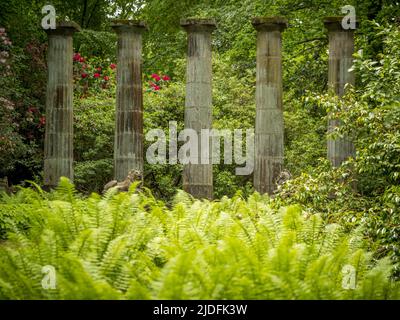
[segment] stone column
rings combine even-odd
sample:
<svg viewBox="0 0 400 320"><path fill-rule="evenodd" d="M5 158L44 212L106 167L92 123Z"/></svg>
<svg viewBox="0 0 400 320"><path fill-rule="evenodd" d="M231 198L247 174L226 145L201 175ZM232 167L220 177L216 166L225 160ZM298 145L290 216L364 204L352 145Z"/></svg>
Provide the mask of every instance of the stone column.
<svg viewBox="0 0 400 320"><path fill-rule="evenodd" d="M211 129L212 123L212 80L211 35L212 31L217 27L214 19L185 19L181 21L181 26L187 31L188 37L186 87L185 114L185 128L195 130L198 135L198 164L192 163L184 165L183 174L183 189L197 198L203 198L212 199L213 195L213 183L212 164L210 159L209 164L201 164L200 162L202 148L207 148L210 150L209 146L201 146L200 134L202 129Z"/></svg>
<svg viewBox="0 0 400 320"><path fill-rule="evenodd" d="M280 17L259 17L253 19L252 23L257 32L257 64L256 87L255 154L254 179L254 189L262 194L267 193L271 195L276 188L276 181L283 168L284 150L284 127L283 123L282 82L281 32L287 27L287 20Z"/></svg>
<svg viewBox="0 0 400 320"><path fill-rule="evenodd" d="M80 27L75 22L61 22L56 25L56 29L50 29L46 30L48 37L48 46L47 61L48 69L46 99L46 119L44 149L44 185L47 187L53 187L57 185L61 176L64 176L73 181L73 37L74 32L79 31Z"/></svg>
<svg viewBox="0 0 400 320"><path fill-rule="evenodd" d="M343 29L341 24L343 17L327 17L324 21L325 26L328 30L329 34L329 58L328 81L328 88L340 97L344 95L345 91L345 85L348 84L354 85L355 81L353 72L347 71L351 68L353 59L352 57L354 50L354 29ZM327 156L334 167L338 167L351 156L354 156L355 152L353 144L347 137L332 139L328 137L327 146ZM340 125L340 119L333 119L328 121L328 132L331 132Z"/></svg>
<svg viewBox="0 0 400 320"><path fill-rule="evenodd" d="M118 36L117 53L117 78L116 101L115 137L114 148L114 178L119 181L124 180L130 170L138 170L143 173L143 103L142 80L142 34L146 29L145 23L141 21L123 20L113 20L112 27Z"/></svg>

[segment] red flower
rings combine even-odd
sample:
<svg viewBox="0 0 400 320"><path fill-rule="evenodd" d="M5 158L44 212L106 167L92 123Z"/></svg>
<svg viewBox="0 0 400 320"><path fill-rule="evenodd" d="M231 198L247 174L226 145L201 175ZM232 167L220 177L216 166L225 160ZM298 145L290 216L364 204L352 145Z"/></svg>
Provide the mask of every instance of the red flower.
<svg viewBox="0 0 400 320"><path fill-rule="evenodd" d="M79 60L79 62L83 63L85 60L83 57L80 57Z"/></svg>
<svg viewBox="0 0 400 320"><path fill-rule="evenodd" d="M109 81L109 77L108 76L104 76L104 78L102 78L106 81Z"/></svg>
<svg viewBox="0 0 400 320"><path fill-rule="evenodd" d="M79 53L75 53L73 57L74 62L75 61L79 61L81 57Z"/></svg>
<svg viewBox="0 0 400 320"><path fill-rule="evenodd" d="M152 78L156 81L159 81L161 79L159 75L155 74L152 74L151 77Z"/></svg>
<svg viewBox="0 0 400 320"><path fill-rule="evenodd" d="M29 107L28 110L29 113L33 113L37 112L37 109L33 107Z"/></svg>
<svg viewBox="0 0 400 320"><path fill-rule="evenodd" d="M151 87L157 86L154 84L156 83L154 83L150 81L149 84Z"/></svg>
<svg viewBox="0 0 400 320"><path fill-rule="evenodd" d="M170 79L170 77L166 75L165 75L161 78L165 81L169 81Z"/></svg>
<svg viewBox="0 0 400 320"><path fill-rule="evenodd" d="M100 74L99 73L95 73L94 76L94 78L99 78L100 76Z"/></svg>
<svg viewBox="0 0 400 320"><path fill-rule="evenodd" d="M39 118L39 121L40 125L44 125L46 123L46 119L45 116L43 116Z"/></svg>
<svg viewBox="0 0 400 320"><path fill-rule="evenodd" d="M100 72L102 69L103 68L100 67L96 68L96 70Z"/></svg>
<svg viewBox="0 0 400 320"><path fill-rule="evenodd" d="M110 67L111 69L115 69L116 68L116 64L112 63L111 62Z"/></svg>
<svg viewBox="0 0 400 320"><path fill-rule="evenodd" d="M89 74L83 73L81 75L82 78L86 78L88 75Z"/></svg>
<svg viewBox="0 0 400 320"><path fill-rule="evenodd" d="M160 87L158 85L154 85L156 86L153 86L154 90L156 91L160 90Z"/></svg>

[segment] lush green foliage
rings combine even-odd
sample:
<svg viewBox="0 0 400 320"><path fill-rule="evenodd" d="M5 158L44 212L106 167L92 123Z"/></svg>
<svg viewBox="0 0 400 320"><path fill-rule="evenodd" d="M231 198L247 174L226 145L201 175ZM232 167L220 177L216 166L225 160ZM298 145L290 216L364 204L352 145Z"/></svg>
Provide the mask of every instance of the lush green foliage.
<svg viewBox="0 0 400 320"><path fill-rule="evenodd" d="M25 180L38 175L42 166L41 162L42 154L41 148L45 122L44 111L42 104L44 88L44 78L42 73L45 69L43 59L45 47L35 41L29 43L23 48L16 47L10 39L7 30L1 28L0 37L0 154L0 176L12 174L12 180L17 181L24 178L20 175L28 169L29 174L24 175ZM32 74L28 80L27 76L28 69Z"/></svg>
<svg viewBox="0 0 400 320"><path fill-rule="evenodd" d="M82 56L87 57L96 57L104 60L108 59L115 62L116 60L116 54L115 45L117 40L116 33L109 31L110 32L102 31L95 31L88 29L86 29L74 35L74 47Z"/></svg>
<svg viewBox="0 0 400 320"><path fill-rule="evenodd" d="M93 61L89 80L84 83L77 72L76 92L74 110L74 134L75 179L78 190L86 192L96 191L100 192L105 183L112 179L112 166L114 135L115 92L115 77L110 75L109 84L106 88L100 88L102 81L94 78L93 74L98 72L95 66L107 65L110 61L98 59ZM214 90L213 127L220 129L243 129L252 128L255 114L255 105L253 100L254 90L249 90L251 80L249 76L238 80L226 61L217 55L214 59L215 79ZM164 80L156 74L145 74L145 87L149 81L152 85L144 93L144 128L145 134L152 129L161 129L168 135L169 121L176 121L178 125L178 130L183 129L185 94L185 86L184 82L172 79ZM177 189L182 187L181 174L182 166L165 164L151 165L145 162L145 184L153 191L156 196L171 200ZM251 176L243 177L234 175L234 165L226 166L222 164L215 167L214 173L215 195L218 199L224 195L233 196L236 190L241 189L247 195L252 193ZM90 63L85 59L81 62L75 61L77 71L81 71L82 66ZM184 74L185 66L185 60L180 60L179 66L180 72ZM145 141L145 151L149 147L152 141ZM87 91L82 95L84 85L87 85Z"/></svg>
<svg viewBox="0 0 400 320"><path fill-rule="evenodd" d="M375 25L376 38L381 39L384 45L382 54L374 58L367 54L357 54L354 68L359 77L358 89L349 89L348 94L341 100L328 94L324 95L310 95L305 98L307 104L319 109L332 111L332 116L342 119L343 125L334 135L346 134L352 137L356 145L357 157L341 168L332 169L324 162L308 173L303 173L283 187L277 199L278 204L300 203L310 211L322 213L332 221L339 221L351 228L361 224L367 227L365 233L371 240L371 244L380 256L391 254L396 262L400 260L399 238L400 234L400 191L399 187L400 181L400 102L399 98L400 86L400 31L398 27L394 27Z"/></svg>
<svg viewBox="0 0 400 320"><path fill-rule="evenodd" d="M283 65L285 144L285 167L293 176L270 200L253 193L252 176L235 176L233 165L214 165L214 195L217 201L213 203L194 201L178 191L182 186L182 169L181 165L145 164L144 181L154 196L135 193L100 196L94 194L85 199L77 195L65 180L54 194L24 189L10 197L3 194L0 203L0 239L5 241L0 243L0 297L5 298L328 298L398 298L396 289L389 289L388 274L399 277L400 247L400 38L399 23L400 7L391 1L251 0L174 1L170 0L84 0L53 1L59 19L73 19L85 29L74 37L74 82L74 167L76 188L83 193L100 192L106 182L112 179L114 138L116 35L109 27L109 17L144 19L150 27L143 40L144 132L156 128L168 133L168 121L177 121L179 130L183 128L185 91L186 34L179 25L179 19L192 16L215 17L219 26L213 34L213 127L220 129L243 129L255 127L255 31L250 22L253 16L283 15L289 19L289 27L283 34ZM0 42L0 178L5 175L15 185L29 179L40 182L43 163L44 106L46 71L45 55L47 38L40 26L42 1L11 0L0 2ZM327 36L322 23L323 16L342 14L340 8L347 4L355 5L360 26L356 32L356 51L353 69L357 75L356 88L348 88L347 95L340 100L327 92ZM357 148L357 156L339 168L332 168L326 160L326 125L329 114L342 120L342 126L334 134L351 136ZM340 285L341 266L360 260L357 290L343 290ZM40 286L41 266L52 263L58 271L59 291L43 290ZM145 151L151 142L145 141Z"/></svg>
<svg viewBox="0 0 400 320"><path fill-rule="evenodd" d="M102 198L95 193L85 200L77 195L67 179L62 179L57 190L50 194L23 188L16 196L2 198L0 207L11 206L18 200L21 205L21 214L28 208L37 221L27 233L15 226L9 240L0 247L0 297L15 299L115 299L119 298L142 299L156 298L163 299L396 299L400 293L398 285L390 281L391 265L388 259L375 261L365 249L358 230L348 233L338 225L325 223L319 215L310 215L293 206L274 212L268 205L268 198L255 194L244 201L239 195L231 199L224 197L219 202L195 201L180 191L170 209L146 192L137 194L133 185L130 192L117 194L112 189ZM57 286L54 290L41 288L41 270L44 265L55 266ZM342 283L344 275L343 268L348 264L356 269L356 289L344 289Z"/></svg>

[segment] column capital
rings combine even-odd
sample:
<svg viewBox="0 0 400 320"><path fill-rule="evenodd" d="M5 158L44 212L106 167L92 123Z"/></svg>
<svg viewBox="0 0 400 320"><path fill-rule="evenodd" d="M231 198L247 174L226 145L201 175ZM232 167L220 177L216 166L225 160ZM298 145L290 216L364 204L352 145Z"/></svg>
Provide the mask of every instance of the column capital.
<svg viewBox="0 0 400 320"><path fill-rule="evenodd" d="M332 16L328 17L325 17L323 21L324 24L326 29L330 32L340 31L344 31L351 32L355 30L353 29L344 29L342 25L342 22L345 17L343 16ZM356 20L356 29L359 25L359 21Z"/></svg>
<svg viewBox="0 0 400 320"><path fill-rule="evenodd" d="M185 19L181 19L180 24L187 32L191 32L202 31L212 32L217 26L216 22L214 18L189 18Z"/></svg>
<svg viewBox="0 0 400 320"><path fill-rule="evenodd" d="M258 31L280 31L280 32L287 28L288 24L287 18L276 16L274 17L254 17L252 20L252 24L254 28Z"/></svg>
<svg viewBox="0 0 400 320"><path fill-rule="evenodd" d="M118 33L121 32L131 32L140 33L144 31L147 31L147 25L145 21L135 20L131 20L117 19L111 21L111 26L114 30L114 31Z"/></svg>
<svg viewBox="0 0 400 320"><path fill-rule="evenodd" d="M63 35L67 36L72 35L76 32L77 32L81 31L81 27L76 23L72 21L61 21L56 23L56 29L48 29L44 31L49 35Z"/></svg>

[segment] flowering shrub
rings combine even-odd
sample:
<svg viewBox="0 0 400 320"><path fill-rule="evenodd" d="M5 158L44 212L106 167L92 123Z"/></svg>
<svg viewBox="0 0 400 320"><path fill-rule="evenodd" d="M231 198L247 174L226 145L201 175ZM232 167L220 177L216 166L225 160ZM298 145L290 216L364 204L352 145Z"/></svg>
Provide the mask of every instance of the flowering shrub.
<svg viewBox="0 0 400 320"><path fill-rule="evenodd" d="M0 155L0 176L5 175L10 177L9 181L13 183L19 180L22 175L26 180L34 177L40 170L43 152L42 145L45 121L44 110L43 87L43 78L46 66L44 58L45 46L37 41L31 41L23 48L14 46L5 29L0 27Z"/></svg>
<svg viewBox="0 0 400 320"><path fill-rule="evenodd" d="M7 92L7 88L12 85L11 78L12 74L11 67L10 54L12 43L9 39L4 28L0 28L0 152L2 155L2 160L0 164L4 171L8 171L11 161L9 161L18 151L21 146L22 142L21 138L18 134L19 123L16 120L17 117L16 106Z"/></svg>
<svg viewBox="0 0 400 320"><path fill-rule="evenodd" d="M0 28L0 65L2 65L5 67L6 75L10 75L10 66L7 62L10 55L9 51L11 47L12 43L7 36L7 33L6 33L4 28Z"/></svg>
<svg viewBox="0 0 400 320"><path fill-rule="evenodd" d="M148 86L146 90L148 92L156 92L160 90L165 86L166 86L169 81L171 80L169 76L167 75L161 75L154 73L148 77L148 82L147 80Z"/></svg>
<svg viewBox="0 0 400 320"><path fill-rule="evenodd" d="M73 55L74 69L74 81L76 86L75 90L80 98L87 96L91 93L94 95L101 92L105 89L109 90L110 95L113 95L116 84L116 71L117 65L109 61L109 59L103 59L93 56L89 58L83 56L78 52ZM154 73L145 77L149 86L145 87L146 92L157 92L167 85L167 83L172 79L167 75Z"/></svg>
<svg viewBox="0 0 400 320"><path fill-rule="evenodd" d="M115 78L116 64L109 61L100 59L96 57L92 57L88 58L84 57L79 53L75 53L73 57L74 65L74 78L78 95L82 97L88 95L89 91L95 94L107 89L111 89L115 88Z"/></svg>

